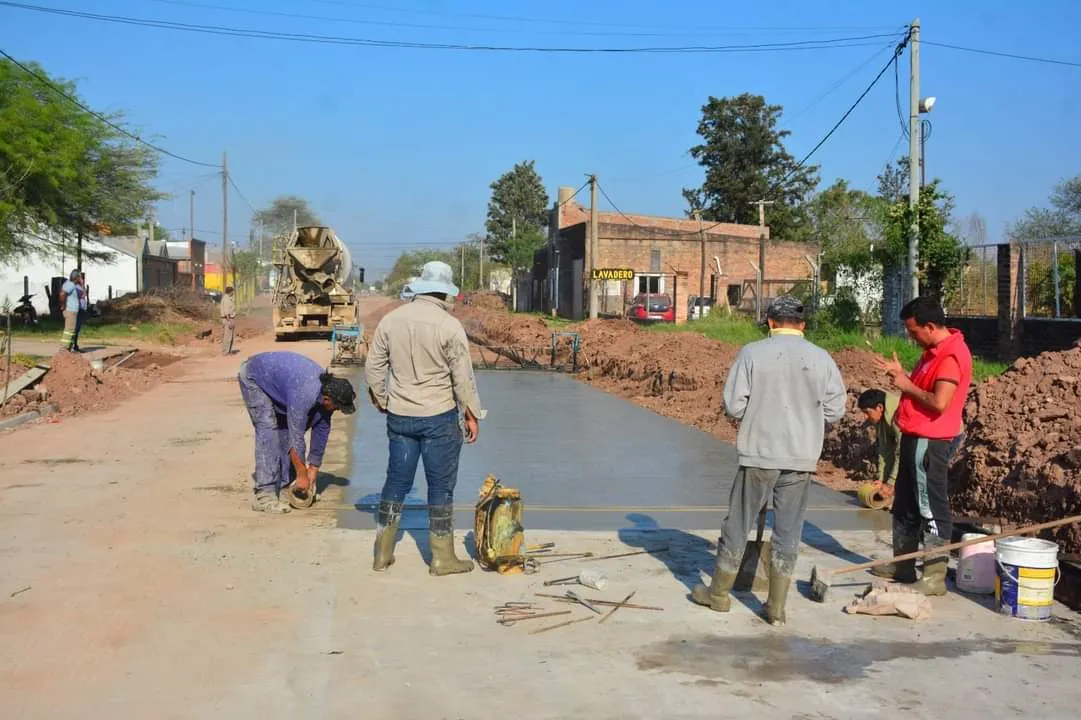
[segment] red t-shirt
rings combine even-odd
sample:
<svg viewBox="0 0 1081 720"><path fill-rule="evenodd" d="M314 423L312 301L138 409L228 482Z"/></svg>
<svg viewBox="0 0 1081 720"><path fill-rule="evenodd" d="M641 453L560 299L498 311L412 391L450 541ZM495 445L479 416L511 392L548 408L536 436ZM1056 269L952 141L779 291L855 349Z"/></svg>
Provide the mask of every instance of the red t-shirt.
<svg viewBox="0 0 1081 720"><path fill-rule="evenodd" d="M903 433L931 439L951 439L960 434L963 422L963 410L971 383L972 367L972 357L961 332L950 328L948 337L936 345L925 350L909 378L921 390L933 392L936 383L942 381L955 382L957 388L947 408L941 412L936 412L918 403L907 393L902 396L896 416L896 423Z"/></svg>

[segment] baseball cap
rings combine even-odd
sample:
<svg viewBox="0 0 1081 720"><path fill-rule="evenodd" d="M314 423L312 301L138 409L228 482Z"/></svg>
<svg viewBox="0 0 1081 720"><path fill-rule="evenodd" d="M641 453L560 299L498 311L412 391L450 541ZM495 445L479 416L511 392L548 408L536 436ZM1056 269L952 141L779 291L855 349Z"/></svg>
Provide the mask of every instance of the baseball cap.
<svg viewBox="0 0 1081 720"><path fill-rule="evenodd" d="M804 304L798 299L789 295L784 295L776 298L772 301L767 310L766 317L777 321L786 320L804 320Z"/></svg>
<svg viewBox="0 0 1081 720"><path fill-rule="evenodd" d="M325 373L322 377L322 392L333 401L336 407L345 414L351 414L355 412L355 391L352 385L347 379Z"/></svg>

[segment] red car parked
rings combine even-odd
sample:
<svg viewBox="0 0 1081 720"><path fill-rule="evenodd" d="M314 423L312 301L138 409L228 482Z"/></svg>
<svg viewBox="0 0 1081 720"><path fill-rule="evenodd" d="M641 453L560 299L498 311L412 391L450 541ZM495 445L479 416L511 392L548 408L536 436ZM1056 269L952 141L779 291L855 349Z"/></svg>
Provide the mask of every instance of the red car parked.
<svg viewBox="0 0 1081 720"><path fill-rule="evenodd" d="M633 298L627 312L627 317L633 321L645 323L662 322L675 322L675 309L671 297L665 294L640 294Z"/></svg>

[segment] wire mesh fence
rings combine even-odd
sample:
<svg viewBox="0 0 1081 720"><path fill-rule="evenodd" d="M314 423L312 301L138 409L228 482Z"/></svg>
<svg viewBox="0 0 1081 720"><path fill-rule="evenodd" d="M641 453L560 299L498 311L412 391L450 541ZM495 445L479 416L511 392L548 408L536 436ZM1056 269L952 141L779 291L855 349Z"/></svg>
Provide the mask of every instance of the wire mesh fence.
<svg viewBox="0 0 1081 720"><path fill-rule="evenodd" d="M946 298L945 307L951 315L966 316L998 316L998 245L983 245L965 247L966 256L955 290Z"/></svg>
<svg viewBox="0 0 1081 720"><path fill-rule="evenodd" d="M1062 237L1057 238L1026 240L1019 242L1022 262L1020 272L1023 272L1024 307L1026 316L1056 318L1073 317L1073 300L1076 283L1076 272L1075 251L1081 249L1081 237Z"/></svg>

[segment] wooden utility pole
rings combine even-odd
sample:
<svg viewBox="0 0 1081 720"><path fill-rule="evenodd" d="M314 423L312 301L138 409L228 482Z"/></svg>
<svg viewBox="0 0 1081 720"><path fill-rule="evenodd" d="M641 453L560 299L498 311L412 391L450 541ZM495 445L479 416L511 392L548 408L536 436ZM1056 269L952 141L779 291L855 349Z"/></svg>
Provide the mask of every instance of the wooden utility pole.
<svg viewBox="0 0 1081 720"><path fill-rule="evenodd" d="M767 251L765 229L766 225L765 220L765 206L773 204L775 201L762 199L751 203L758 206L760 234L759 239L759 253L758 270L756 286L756 320L760 322L763 318L763 303L764 281L766 269L766 259Z"/></svg>
<svg viewBox="0 0 1081 720"><path fill-rule="evenodd" d="M227 280L228 256L228 177L227 154L223 150L222 165L222 187L223 209L222 252L221 264L222 280L222 293L228 284Z"/></svg>
<svg viewBox="0 0 1081 720"><path fill-rule="evenodd" d="M590 174L589 179L591 191L589 257L590 261L587 270L589 274L589 319L597 319L599 312L599 298L596 283L593 279L593 270L597 268L598 258L598 190L597 178L595 174Z"/></svg>
<svg viewBox="0 0 1081 720"><path fill-rule="evenodd" d="M189 203L189 241L194 240L194 205L195 189L190 190ZM189 254L190 252L190 244L189 246Z"/></svg>
<svg viewBox="0 0 1081 720"><path fill-rule="evenodd" d="M705 283L706 255L706 241L702 223L701 212L697 208L694 212L694 216L698 224L698 230L700 238L700 268L699 297L698 304L700 316L704 311L704 307L702 304L702 298L704 297Z"/></svg>
<svg viewBox="0 0 1081 720"><path fill-rule="evenodd" d="M484 291L483 274L485 241L483 235L480 240L479 254L478 285L478 291Z"/></svg>

